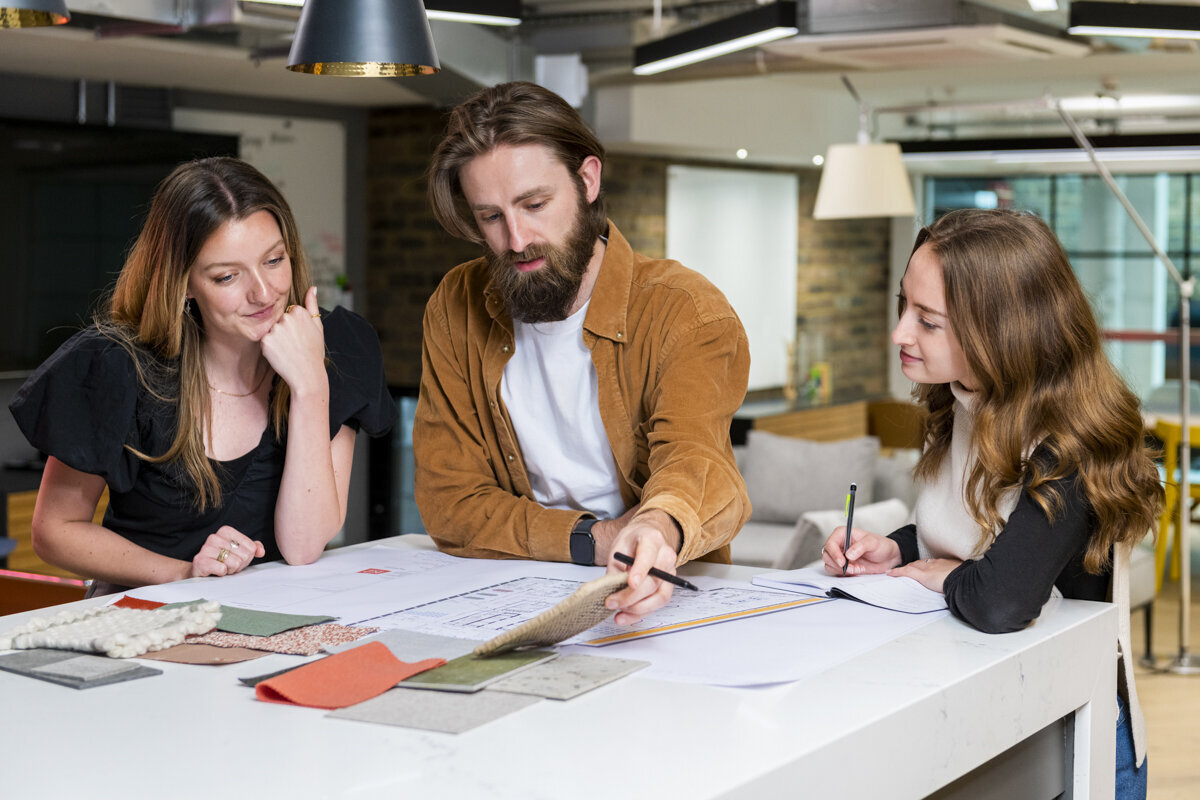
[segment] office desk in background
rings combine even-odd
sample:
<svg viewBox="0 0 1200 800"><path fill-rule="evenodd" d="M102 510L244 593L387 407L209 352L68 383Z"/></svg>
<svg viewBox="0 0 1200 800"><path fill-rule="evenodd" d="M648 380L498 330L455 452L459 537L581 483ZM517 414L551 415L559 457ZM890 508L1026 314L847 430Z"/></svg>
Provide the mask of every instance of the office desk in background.
<svg viewBox="0 0 1200 800"><path fill-rule="evenodd" d="M303 663L300 658L278 655L230 666L204 667L155 662L162 676L80 691L0 672L0 748L5 764L5 797L63 797L75 792L131 798L287 797L292 798L574 798L817 798L1038 797L1111 798L1113 792L1117 611L1109 604L1057 600L1027 631L987 636L947 617L810 679L768 688L733 689L628 677L567 702L544 701L459 736L326 718L324 711L257 702L236 679ZM682 574L750 579L751 568L692 564ZM398 547L432 547L426 536L406 536L384 541ZM0 618L0 630L20 624L32 613ZM805 609L790 610L799 637L803 635ZM620 657L619 644L599 653Z"/></svg>

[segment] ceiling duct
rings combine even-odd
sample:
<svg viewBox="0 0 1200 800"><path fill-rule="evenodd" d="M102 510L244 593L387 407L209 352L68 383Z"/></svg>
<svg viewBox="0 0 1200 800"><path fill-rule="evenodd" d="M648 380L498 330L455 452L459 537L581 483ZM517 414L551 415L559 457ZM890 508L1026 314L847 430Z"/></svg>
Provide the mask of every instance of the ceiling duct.
<svg viewBox="0 0 1200 800"><path fill-rule="evenodd" d="M65 28L86 29L99 41L135 37L165 42L161 52L167 55L172 45L218 53L225 58L242 53L255 63L284 69L301 7L253 0L67 0L73 18ZM496 30L478 25L436 21L431 24L443 71L418 82L405 82L406 93L440 106L452 104L483 86L533 74L533 54L511 37L499 35Z"/></svg>
<svg viewBox="0 0 1200 800"><path fill-rule="evenodd" d="M1082 57L1090 52L1088 45L1072 39L1060 29L1020 16L958 0L809 0L807 33L763 46L770 54L864 69L908 69L930 66L1000 63L1058 57Z"/></svg>

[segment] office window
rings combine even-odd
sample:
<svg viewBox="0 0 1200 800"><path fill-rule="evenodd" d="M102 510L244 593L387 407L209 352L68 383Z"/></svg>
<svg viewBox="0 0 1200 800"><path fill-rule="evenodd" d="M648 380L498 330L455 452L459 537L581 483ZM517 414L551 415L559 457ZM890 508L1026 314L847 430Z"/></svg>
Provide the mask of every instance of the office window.
<svg viewBox="0 0 1200 800"><path fill-rule="evenodd" d="M1061 174L1055 175L928 178L924 189L929 221L952 209L968 207L1026 209L1043 217L1060 239L1105 331L1107 352L1136 393L1145 398L1179 375L1177 335L1169 334L1168 329L1179 324L1179 291L1164 267L1101 178L1093 174ZM1200 263L1200 174L1117 174L1116 180L1185 279ZM1193 379L1200 379L1200 356L1193 347L1190 367ZM1189 306L1194 328L1199 325L1200 301Z"/></svg>

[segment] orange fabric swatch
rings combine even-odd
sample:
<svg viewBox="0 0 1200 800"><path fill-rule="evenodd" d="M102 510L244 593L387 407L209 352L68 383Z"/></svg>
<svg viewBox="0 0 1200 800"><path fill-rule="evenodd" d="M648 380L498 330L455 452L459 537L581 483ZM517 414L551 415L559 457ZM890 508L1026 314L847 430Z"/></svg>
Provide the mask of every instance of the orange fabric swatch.
<svg viewBox="0 0 1200 800"><path fill-rule="evenodd" d="M147 610L152 610L164 606L165 603L155 601L145 600L128 595L125 595L119 600L112 604L117 607L124 608Z"/></svg>
<svg viewBox="0 0 1200 800"><path fill-rule="evenodd" d="M445 664L445 659L433 658L410 664L397 659L382 642L371 642L364 645L333 655L260 683L255 688L257 700L329 709L351 706L377 696L390 689L403 679Z"/></svg>

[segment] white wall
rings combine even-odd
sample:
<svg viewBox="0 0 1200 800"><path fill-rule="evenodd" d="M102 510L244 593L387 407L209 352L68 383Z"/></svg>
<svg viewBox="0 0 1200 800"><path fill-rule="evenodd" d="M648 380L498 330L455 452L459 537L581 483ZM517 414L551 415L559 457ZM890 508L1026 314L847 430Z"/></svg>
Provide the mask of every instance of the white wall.
<svg viewBox="0 0 1200 800"><path fill-rule="evenodd" d="M671 165L667 174L667 256L705 275L725 294L746 328L751 354L749 390L783 386L787 381L787 346L795 339L797 258L798 254L798 177L792 174L730 169L697 168Z"/></svg>
<svg viewBox="0 0 1200 800"><path fill-rule="evenodd" d="M179 108L174 115L174 127L179 130L232 134L240 136L240 156L270 178L285 196L295 216L321 305L327 308L349 302L337 291L336 278L346 273L345 242L345 164L346 142L345 125L334 121Z"/></svg>

